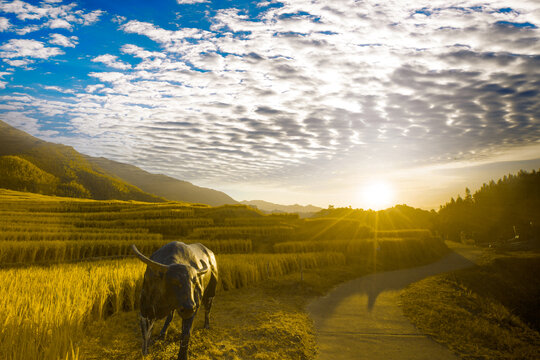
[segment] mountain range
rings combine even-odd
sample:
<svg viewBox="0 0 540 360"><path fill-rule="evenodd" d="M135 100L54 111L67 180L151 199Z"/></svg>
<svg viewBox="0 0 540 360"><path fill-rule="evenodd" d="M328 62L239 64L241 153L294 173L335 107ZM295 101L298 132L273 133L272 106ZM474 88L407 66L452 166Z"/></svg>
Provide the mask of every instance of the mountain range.
<svg viewBox="0 0 540 360"><path fill-rule="evenodd" d="M102 200L111 199L153 202L163 202L169 200L208 204L214 206L240 203L223 192L208 188L197 186L189 182L176 179L165 175L149 173L135 166L118 162L102 157L93 157L79 153L72 147L41 140L0 120L0 187L20 191L24 191L51 195ZM281 205L261 200L241 201L241 203L268 213L299 213L303 218L323 209L310 205Z"/></svg>
<svg viewBox="0 0 540 360"><path fill-rule="evenodd" d="M323 210L322 208L316 206L310 205L305 206L296 204L292 205L282 205L269 202L261 200L251 200L249 201L242 201L239 203L246 205L254 207L264 212L269 213L298 213L302 217L312 216L312 214Z"/></svg>
<svg viewBox="0 0 540 360"><path fill-rule="evenodd" d="M135 166L114 161L102 157L96 158L97 157L84 156L88 161L124 181L134 185L146 192L158 195L170 200L182 201L194 203L202 203L214 206L229 204L236 204L238 202L223 192L208 188L197 186L189 182L176 179L165 175L149 173Z"/></svg>
<svg viewBox="0 0 540 360"><path fill-rule="evenodd" d="M151 174L137 167L102 158L91 157L81 154L71 147L41 140L0 121L0 187L14 190L61 196L104 200L109 199L161 202L172 200L213 205L213 206L238 203L226 194L215 190L196 186L188 182L179 180L163 175Z"/></svg>

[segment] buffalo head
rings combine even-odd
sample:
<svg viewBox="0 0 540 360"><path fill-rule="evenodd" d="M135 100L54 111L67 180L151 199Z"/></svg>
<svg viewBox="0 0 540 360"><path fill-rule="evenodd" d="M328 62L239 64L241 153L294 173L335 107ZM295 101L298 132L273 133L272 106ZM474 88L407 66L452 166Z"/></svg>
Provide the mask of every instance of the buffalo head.
<svg viewBox="0 0 540 360"><path fill-rule="evenodd" d="M159 291L164 296L163 300L167 303L180 314L182 318L191 318L201 303L203 288L202 290L201 276L207 273L209 269L208 265L201 259L202 270L188 264L174 264L168 265L162 264L150 259L138 251L134 244L131 247L133 251L140 260L147 264L154 274L155 274L161 279L156 283L143 285L147 285ZM151 304L153 310L160 305ZM141 304L142 307L150 304Z"/></svg>

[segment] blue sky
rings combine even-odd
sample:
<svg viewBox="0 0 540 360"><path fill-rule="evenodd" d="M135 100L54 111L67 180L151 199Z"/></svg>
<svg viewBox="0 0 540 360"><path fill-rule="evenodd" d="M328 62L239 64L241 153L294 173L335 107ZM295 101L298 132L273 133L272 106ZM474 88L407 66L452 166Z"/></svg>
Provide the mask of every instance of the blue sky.
<svg viewBox="0 0 540 360"><path fill-rule="evenodd" d="M513 171L540 167L540 30L540 4L536 1L341 1L205 1L183 0L143 1L0 1L0 119L45 140L71 145L84 154L105 157L224 191L237 199L261 199L273 202L373 207L362 194L372 183L385 182L395 193L390 201L431 208L465 189Z"/></svg>

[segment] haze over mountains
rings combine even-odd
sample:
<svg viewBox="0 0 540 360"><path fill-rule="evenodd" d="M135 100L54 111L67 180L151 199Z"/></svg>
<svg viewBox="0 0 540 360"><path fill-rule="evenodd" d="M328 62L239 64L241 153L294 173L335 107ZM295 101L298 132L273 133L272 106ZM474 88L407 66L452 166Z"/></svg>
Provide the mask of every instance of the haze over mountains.
<svg viewBox="0 0 540 360"><path fill-rule="evenodd" d="M164 175L150 173L132 165L122 163L101 157L92 157L79 153L71 147L44 141L15 128L0 120L0 186L7 189L52 195L96 199L100 200L111 199L156 202L171 200L205 204L216 206L227 204L238 204L239 202L223 192L208 188L197 186L189 182L180 180ZM308 216L322 209L311 205L282 205L260 200L241 201L241 204L255 207L264 212L279 212L298 213L302 216Z"/></svg>
<svg viewBox="0 0 540 360"><path fill-rule="evenodd" d="M157 202L173 200L214 205L233 204L237 202L226 194L215 190L196 186L188 182L179 180L163 175L155 175L131 165L124 164L103 158L94 158L79 153L69 146L42 141L0 120L0 186L8 189L53 195L95 199L112 199Z"/></svg>
<svg viewBox="0 0 540 360"><path fill-rule="evenodd" d="M261 200L251 200L249 201L242 201L239 203L255 207L263 212L274 213L294 213L310 215L319 211L323 209L317 206L309 205L304 206L296 204L292 205L282 205L269 202Z"/></svg>
<svg viewBox="0 0 540 360"><path fill-rule="evenodd" d="M158 195L170 200L182 201L196 203L202 203L214 206L229 204L236 204L238 202L223 192L208 188L196 186L189 182L176 179L165 175L149 173L135 166L114 161L102 157L98 158L85 156L88 161L121 179L126 182L134 185L146 192Z"/></svg>

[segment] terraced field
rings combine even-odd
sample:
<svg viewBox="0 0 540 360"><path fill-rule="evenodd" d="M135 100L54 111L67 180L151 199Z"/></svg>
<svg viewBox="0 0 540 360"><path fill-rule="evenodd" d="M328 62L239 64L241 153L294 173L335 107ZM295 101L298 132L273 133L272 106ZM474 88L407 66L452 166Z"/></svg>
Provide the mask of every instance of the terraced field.
<svg viewBox="0 0 540 360"><path fill-rule="evenodd" d="M148 255L169 241L202 242L216 253L220 275L219 292L250 287L267 280L278 281L290 274L320 269L344 267L353 262L367 262L377 259L397 265L414 262L420 257L433 257L444 252L444 245L424 232L404 238L385 231L384 238L354 238L339 240L315 240L301 237L310 223L293 215L267 216L245 206L231 206L213 207L176 202L152 203L117 201L96 201L43 196L0 189L0 293L9 295L0 298L0 353L7 359L79 359L79 346L87 328L114 315L136 310L145 265L130 256L129 245L134 244L144 253Z"/></svg>

